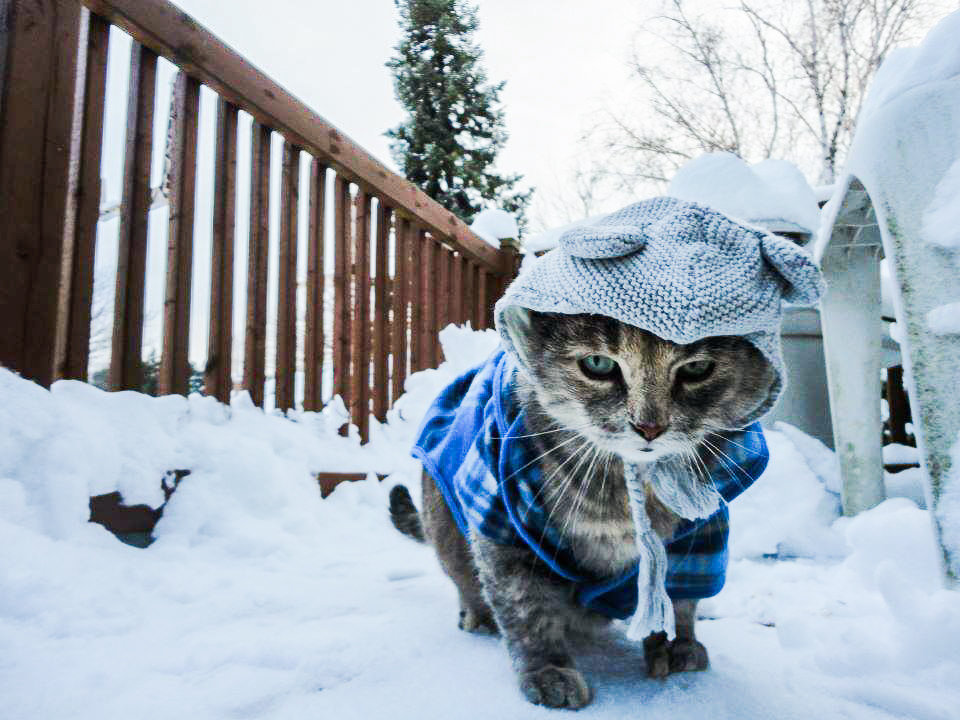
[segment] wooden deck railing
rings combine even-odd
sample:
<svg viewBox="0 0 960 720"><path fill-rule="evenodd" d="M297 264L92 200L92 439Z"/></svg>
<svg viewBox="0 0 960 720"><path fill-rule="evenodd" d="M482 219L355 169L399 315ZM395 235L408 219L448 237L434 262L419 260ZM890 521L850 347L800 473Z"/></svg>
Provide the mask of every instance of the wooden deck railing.
<svg viewBox="0 0 960 720"><path fill-rule="evenodd" d="M286 410L294 405L294 378L297 367L297 266L306 261L306 319L303 342L304 409L322 407L323 347L332 332L334 393L342 396L365 437L369 412L381 418L400 393L407 373L437 364L442 359L436 333L445 323L470 321L479 329L489 325L492 303L518 269L518 251L512 241L494 249L423 192L393 172L170 3L153 0L0 0L0 362L45 385L57 378L86 379L99 202L109 28L112 24L132 35L113 331L109 384L112 389L138 389L141 385L151 155L158 56L179 67L173 99L170 145L168 247L159 387L162 393L187 393L190 368L187 357L191 302L210 302L206 392L226 402L231 388L234 249L239 111L252 115L251 185L242 386L262 405L266 371L271 135L282 135L275 373L276 406ZM211 297L191 299L200 88L204 84L218 94L213 199ZM309 204L306 258L298 258L298 207ZM324 281L333 268L333 328L324 327ZM334 257L324 254L325 217L333 212ZM300 154L310 155L309 187L299 188ZM332 180L333 207L324 201Z"/></svg>

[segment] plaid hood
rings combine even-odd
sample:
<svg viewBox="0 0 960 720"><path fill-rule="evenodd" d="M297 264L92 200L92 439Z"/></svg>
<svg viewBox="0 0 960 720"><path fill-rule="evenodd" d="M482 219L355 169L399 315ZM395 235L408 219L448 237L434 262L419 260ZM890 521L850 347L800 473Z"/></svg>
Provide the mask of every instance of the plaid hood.
<svg viewBox="0 0 960 720"><path fill-rule="evenodd" d="M561 533L548 520L547 512L537 500L542 480L539 464L525 437L524 414L513 399L513 381L518 366L513 356L501 349L481 365L460 376L441 393L428 410L411 453L420 460L441 491L461 532L469 539L474 532L500 544L529 547L557 575L574 584L578 604L610 617L624 619L634 614L638 604L638 567L618 578L596 578L578 566ZM711 597L723 587L727 563L728 511L726 505L759 478L767 463L768 451L758 422L745 430L725 434L724 455L710 467L710 476L723 500L718 510L706 519L682 521L675 535L666 545L667 559L666 591L674 599Z"/></svg>

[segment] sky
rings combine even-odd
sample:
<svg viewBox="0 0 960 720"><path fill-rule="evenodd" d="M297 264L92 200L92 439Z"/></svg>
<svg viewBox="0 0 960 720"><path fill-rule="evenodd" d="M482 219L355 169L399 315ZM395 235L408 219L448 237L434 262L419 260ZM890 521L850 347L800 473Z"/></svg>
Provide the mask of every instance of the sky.
<svg viewBox="0 0 960 720"><path fill-rule="evenodd" d="M529 214L530 235L583 217L574 189L574 170L590 164L591 130L612 111L621 111L636 88L628 63L636 48L652 53L650 36L639 32L645 18L658 7L654 1L612 0L590 3L574 0L478 0L478 42L484 52L484 63L490 82L507 82L501 96L509 139L498 160L498 171L519 174L536 190ZM174 0L176 4L252 63L388 166L395 168L384 132L400 123L404 112L394 98L391 73L386 66L400 37L397 12L392 0L274 0L268 5L259 0ZM206 300L209 296L210 239L215 95L204 87L201 95L200 133L190 353L191 361L202 368L206 350ZM114 28L111 34L103 166L103 201L108 205L119 202L130 39ZM99 224L91 369L103 368L108 361L118 222L115 218ZM150 212L144 346L145 357L158 348L161 329L167 219L165 206ZM238 150L237 227L237 268L244 269L249 193L249 117L241 114ZM153 186L162 182L167 117L174 67L161 59L158 76L154 139ZM235 272L235 370L239 361L244 320L245 272ZM277 263L274 250L270 260L268 336L273 336ZM611 211L628 201L621 197L603 198L590 212ZM276 231L279 213L279 186L273 182L271 233ZM279 177L280 138L273 136L273 177ZM955 0L930 0L945 11L957 6ZM305 233L307 203L301 203L300 235ZM694 0L704 12L715 9L709 0ZM300 183L307 186L305 158ZM930 25L944 13L934 12Z"/></svg>
<svg viewBox="0 0 960 720"><path fill-rule="evenodd" d="M566 222L566 217L552 223L549 206L561 195L581 152L579 137L629 83L628 57L631 44L643 11L643 4L628 0L604 0L601 5L574 0L481 0L478 4L480 27L477 39L485 54L484 63L491 82L507 81L501 96L510 137L497 162L500 171L521 174L538 192L531 215L534 227ZM344 3L325 0L274 0L266 13L260 0L175 0L177 4L250 61L383 162L394 168L385 131L401 122L402 111L393 94L392 77L386 63L400 37L397 12L391 0L353 0Z"/></svg>

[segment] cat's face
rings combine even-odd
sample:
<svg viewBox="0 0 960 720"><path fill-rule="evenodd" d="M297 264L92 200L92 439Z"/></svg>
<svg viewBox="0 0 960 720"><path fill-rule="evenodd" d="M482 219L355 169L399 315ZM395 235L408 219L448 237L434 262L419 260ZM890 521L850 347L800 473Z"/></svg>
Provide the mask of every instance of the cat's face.
<svg viewBox="0 0 960 720"><path fill-rule="evenodd" d="M701 441L710 442L711 432L742 427L746 418L765 401L776 378L774 368L752 344L740 337L713 337L682 346L604 316L539 313L512 307L507 317L510 334L533 375L540 405L560 424L581 434L605 451L614 452L630 462L649 462L668 455L692 451Z"/></svg>

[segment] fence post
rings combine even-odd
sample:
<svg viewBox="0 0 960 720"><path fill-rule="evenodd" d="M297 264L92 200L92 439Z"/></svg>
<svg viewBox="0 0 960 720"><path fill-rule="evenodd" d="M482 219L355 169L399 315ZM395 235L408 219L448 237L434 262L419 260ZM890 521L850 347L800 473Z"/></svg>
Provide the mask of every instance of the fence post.
<svg viewBox="0 0 960 720"><path fill-rule="evenodd" d="M78 74L80 84L78 88L74 144L76 177L71 185L70 212L65 240L63 284L60 301L56 377L86 380L90 345L91 308L93 299L94 261L101 189L100 176L108 46L109 42L109 24L100 17L84 9L81 30L81 64Z"/></svg>
<svg viewBox="0 0 960 720"><path fill-rule="evenodd" d="M114 313L108 383L111 390L140 390L143 384L142 344L148 220L151 198L150 179L157 62L158 55L135 41L131 48L123 174L119 228L117 269L114 300Z"/></svg>
<svg viewBox="0 0 960 720"><path fill-rule="evenodd" d="M45 0L0 1L0 238L0 363L47 387L53 381L68 195L80 21L80 3Z"/></svg>
<svg viewBox="0 0 960 720"><path fill-rule="evenodd" d="M509 283L516 277L519 272L522 260L521 250L522 245L519 240L512 238L502 238L500 241L500 248L503 258L503 269L504 291Z"/></svg>
<svg viewBox="0 0 960 720"><path fill-rule="evenodd" d="M162 353L158 377L158 394L188 394L191 371L188 357L196 178L200 87L199 82L181 70L176 80L173 101L174 114L170 151L170 185L168 246Z"/></svg>

